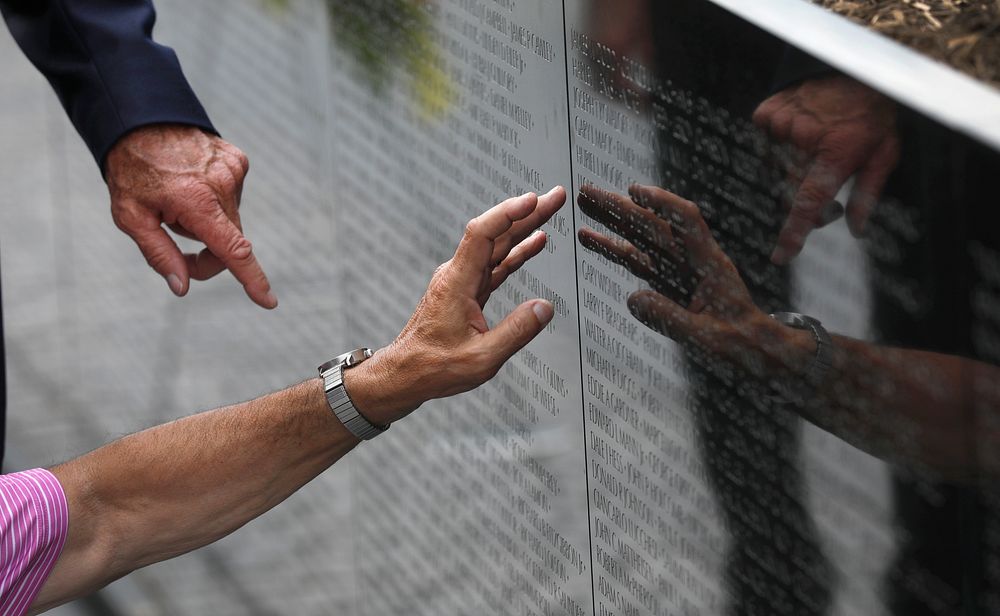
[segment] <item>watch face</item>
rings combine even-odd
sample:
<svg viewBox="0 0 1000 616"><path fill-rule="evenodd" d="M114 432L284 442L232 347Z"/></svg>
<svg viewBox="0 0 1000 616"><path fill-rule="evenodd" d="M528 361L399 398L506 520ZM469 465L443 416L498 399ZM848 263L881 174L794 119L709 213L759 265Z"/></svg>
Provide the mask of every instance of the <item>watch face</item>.
<svg viewBox="0 0 1000 616"><path fill-rule="evenodd" d="M351 367L360 363L375 353L369 348L360 348L337 356L319 366L318 370L321 374L338 365L345 367Z"/></svg>
<svg viewBox="0 0 1000 616"><path fill-rule="evenodd" d="M362 362L371 356L374 352L369 348L359 348L336 357L334 361L341 364L345 367L352 367Z"/></svg>
<svg viewBox="0 0 1000 616"><path fill-rule="evenodd" d="M771 314L770 316L779 322L787 326L799 329L809 329L813 326L821 326L820 321L810 316L797 313L783 312Z"/></svg>
<svg viewBox="0 0 1000 616"><path fill-rule="evenodd" d="M806 315L798 315L802 322L804 326L820 326L821 322L817 319L813 317Z"/></svg>
<svg viewBox="0 0 1000 616"><path fill-rule="evenodd" d="M357 351L349 351L351 352L344 353L337 356L331 361L331 363L338 364L343 364L346 362L348 362Z"/></svg>

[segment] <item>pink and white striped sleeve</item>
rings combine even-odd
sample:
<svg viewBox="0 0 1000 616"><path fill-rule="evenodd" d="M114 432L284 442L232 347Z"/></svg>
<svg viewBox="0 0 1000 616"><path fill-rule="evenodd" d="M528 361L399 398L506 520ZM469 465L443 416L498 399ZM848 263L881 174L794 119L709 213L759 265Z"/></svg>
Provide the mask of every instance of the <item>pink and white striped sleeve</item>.
<svg viewBox="0 0 1000 616"><path fill-rule="evenodd" d="M45 469L37 469L0 476L0 616L19 616L25 614L52 570L65 543L68 527L68 510L66 497L57 479Z"/></svg>

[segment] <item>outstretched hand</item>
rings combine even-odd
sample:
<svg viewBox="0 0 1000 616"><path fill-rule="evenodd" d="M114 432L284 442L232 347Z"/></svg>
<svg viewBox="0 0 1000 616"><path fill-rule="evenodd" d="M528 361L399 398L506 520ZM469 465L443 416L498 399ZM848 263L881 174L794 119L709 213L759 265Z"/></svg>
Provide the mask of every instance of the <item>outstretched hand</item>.
<svg viewBox="0 0 1000 616"><path fill-rule="evenodd" d="M766 99L753 114L753 122L768 131L776 141L794 146L800 159L789 171L791 182L796 186L787 219L779 235L771 260L778 264L786 264L801 251L809 233L827 222L828 208L839 190L852 175L857 176L846 208L848 227L857 236L861 235L889 176L899 160L899 141L895 130L896 112L894 103L876 91L848 77L837 76L806 81Z"/></svg>
<svg viewBox="0 0 1000 616"><path fill-rule="evenodd" d="M243 235L239 209L243 183L249 168L247 157L235 146L196 127L177 125L152 125L133 130L114 145L106 160L106 177L111 197L112 216L117 226L134 240L149 265L164 278L175 296L187 294L191 279L206 280L228 268L256 304L269 309L277 306L277 299L272 292L267 278L254 256L251 243ZM166 230L164 224L179 235L205 243L205 248L199 254L183 254Z"/></svg>
<svg viewBox="0 0 1000 616"><path fill-rule="evenodd" d="M365 392L363 399L354 399L355 404L371 422L388 424L404 416L427 400L449 396L470 390L492 378L509 358L541 332L554 316L554 307L550 302L540 299L525 301L491 329L482 311L492 292L527 261L542 251L548 238L544 232L535 232L565 203L566 193L561 186L540 197L531 193L505 201L469 222L454 257L437 268L424 295L411 318L394 342L357 367L345 372L345 386L350 391ZM367 381L362 387L357 381Z"/></svg>
<svg viewBox="0 0 1000 616"><path fill-rule="evenodd" d="M584 247L628 268L630 272L649 283L652 289L633 292L627 300L630 312L645 325L711 358L726 360L757 376L773 376L793 367L800 357L809 359L811 341L800 332L780 325L757 307L735 266L715 240L695 204L661 188L635 185L630 188L631 199L591 187L582 188L578 201L581 210L621 237L608 237L588 228L578 231L579 240Z"/></svg>

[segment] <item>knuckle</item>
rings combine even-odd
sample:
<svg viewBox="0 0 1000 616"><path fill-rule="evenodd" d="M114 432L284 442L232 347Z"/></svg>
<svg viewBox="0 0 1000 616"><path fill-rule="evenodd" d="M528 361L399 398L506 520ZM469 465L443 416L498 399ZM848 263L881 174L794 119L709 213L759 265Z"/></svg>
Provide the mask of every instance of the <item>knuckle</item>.
<svg viewBox="0 0 1000 616"><path fill-rule="evenodd" d="M700 219L700 211L697 205L692 201L685 199L681 199L677 206L677 213L687 222L691 222Z"/></svg>
<svg viewBox="0 0 1000 616"><path fill-rule="evenodd" d="M187 193L187 199L188 207L182 209L196 211L202 213L212 213L218 210L219 206L218 196L215 190L207 184L200 183Z"/></svg>
<svg viewBox="0 0 1000 616"><path fill-rule="evenodd" d="M450 267L452 263L451 258L449 260L442 263L435 268L433 275L436 278L442 276Z"/></svg>
<svg viewBox="0 0 1000 616"><path fill-rule="evenodd" d="M158 225L161 221L149 212L149 211L135 205L112 209L112 218L115 225L122 232L134 238L145 230Z"/></svg>
<svg viewBox="0 0 1000 616"><path fill-rule="evenodd" d="M169 265L170 257L169 253L165 250L157 248L150 248L142 251L146 262L151 268L157 271L161 271Z"/></svg>
<svg viewBox="0 0 1000 616"><path fill-rule="evenodd" d="M788 122L791 125L790 136L792 142L803 148L807 148L816 141L819 136L820 128L815 124L806 120L793 120Z"/></svg>
<svg viewBox="0 0 1000 616"><path fill-rule="evenodd" d="M112 215L113 221L117 228L124 233L131 234L131 230L135 228L135 216L130 210L113 210Z"/></svg>
<svg viewBox="0 0 1000 616"><path fill-rule="evenodd" d="M226 249L227 253L232 260L239 262L247 262L253 257L253 251L251 242L244 236L237 234L230 238L227 244Z"/></svg>
<svg viewBox="0 0 1000 616"><path fill-rule="evenodd" d="M783 110L771 112L767 118L770 130L773 132L782 132L786 130L789 130L794 120L794 116L790 112Z"/></svg>
<svg viewBox="0 0 1000 616"><path fill-rule="evenodd" d="M234 145L227 143L227 150L232 161L245 173L248 171L250 164L249 159L241 149Z"/></svg>
<svg viewBox="0 0 1000 616"><path fill-rule="evenodd" d="M668 200L672 193L661 187L653 185L645 185L640 188L639 195L643 201L647 201L651 200L660 203Z"/></svg>
<svg viewBox="0 0 1000 616"><path fill-rule="evenodd" d="M631 272L637 275L646 272L650 267L650 260L648 256L634 248L626 251L626 258Z"/></svg>
<svg viewBox="0 0 1000 616"><path fill-rule="evenodd" d="M445 284L446 277L448 276L451 266L453 260L449 260L436 267L431 278L431 282L428 288L429 291L433 291Z"/></svg>
<svg viewBox="0 0 1000 616"><path fill-rule="evenodd" d="M796 202L791 214L806 218L811 219L818 215L821 209L825 204L825 191L818 187L810 185L802 187L799 191L796 197Z"/></svg>
<svg viewBox="0 0 1000 616"><path fill-rule="evenodd" d="M472 238L477 237L481 234L482 224L477 217L467 222L464 233L465 238Z"/></svg>
<svg viewBox="0 0 1000 616"><path fill-rule="evenodd" d="M236 176L231 171L223 174L218 180L218 185L222 194L227 195L231 194L237 191L240 183Z"/></svg>

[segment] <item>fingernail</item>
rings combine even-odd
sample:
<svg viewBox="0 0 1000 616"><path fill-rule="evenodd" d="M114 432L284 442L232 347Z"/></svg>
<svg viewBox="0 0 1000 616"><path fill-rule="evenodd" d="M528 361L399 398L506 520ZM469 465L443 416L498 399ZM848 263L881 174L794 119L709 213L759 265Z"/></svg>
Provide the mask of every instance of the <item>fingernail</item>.
<svg viewBox="0 0 1000 616"><path fill-rule="evenodd" d="M183 286L181 281L179 277L175 274L171 273L166 278L167 283L172 292L178 297L182 296L183 292Z"/></svg>
<svg viewBox="0 0 1000 616"><path fill-rule="evenodd" d="M563 187L557 185L553 187L545 194L548 196L552 195Z"/></svg>
<svg viewBox="0 0 1000 616"><path fill-rule="evenodd" d="M266 303L272 308L276 308L278 304L278 299L272 291L269 291L265 297Z"/></svg>
<svg viewBox="0 0 1000 616"><path fill-rule="evenodd" d="M551 321L554 315L554 308L552 304L545 300L538 300L533 304L532 309L538 320L544 325Z"/></svg>
<svg viewBox="0 0 1000 616"><path fill-rule="evenodd" d="M790 252L784 246L779 246L774 249L770 258L772 262L777 265L783 265L787 264L791 257Z"/></svg>

